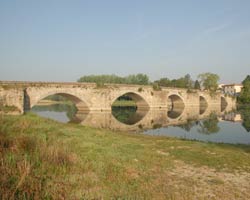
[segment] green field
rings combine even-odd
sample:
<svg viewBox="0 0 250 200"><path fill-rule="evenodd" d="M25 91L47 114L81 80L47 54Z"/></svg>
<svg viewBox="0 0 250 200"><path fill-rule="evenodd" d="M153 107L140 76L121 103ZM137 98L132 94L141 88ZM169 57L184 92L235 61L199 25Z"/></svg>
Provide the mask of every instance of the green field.
<svg viewBox="0 0 250 200"><path fill-rule="evenodd" d="M123 107L132 106L136 106L136 105L135 101L121 100L117 100L111 105L114 107Z"/></svg>
<svg viewBox="0 0 250 200"><path fill-rule="evenodd" d="M41 118L33 114L29 114L21 116L0 116L0 199L187 199L250 199L250 146L218 144L184 140L162 137L148 136L140 134L132 134L92 128L74 124L63 124L50 120Z"/></svg>

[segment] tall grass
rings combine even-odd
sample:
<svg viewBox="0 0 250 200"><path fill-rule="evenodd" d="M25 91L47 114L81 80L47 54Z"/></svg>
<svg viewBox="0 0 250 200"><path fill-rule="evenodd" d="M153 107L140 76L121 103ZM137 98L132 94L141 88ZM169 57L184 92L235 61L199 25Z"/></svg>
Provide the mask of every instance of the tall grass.
<svg viewBox="0 0 250 200"><path fill-rule="evenodd" d="M209 199L205 191L209 188L218 200L237 195L241 198L246 198L247 193L241 192L240 187L234 185L234 189L228 186L223 187L227 182L216 177L203 178L205 174L201 174L197 180L182 173L177 169L187 171L187 166L192 166L191 172L203 167L220 172L228 171L233 177L235 172L240 170L246 174L250 174L250 147L242 145L221 145L174 139L130 134L126 133L115 133L107 130L90 128L72 124L61 124L47 119L43 119L32 114L22 116L0 116L0 200L16 199L88 199Z"/></svg>

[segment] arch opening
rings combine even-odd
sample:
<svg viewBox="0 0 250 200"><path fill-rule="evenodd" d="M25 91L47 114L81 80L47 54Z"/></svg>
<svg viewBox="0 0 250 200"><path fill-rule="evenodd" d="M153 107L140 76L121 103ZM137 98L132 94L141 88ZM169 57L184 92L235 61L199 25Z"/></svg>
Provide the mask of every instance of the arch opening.
<svg viewBox="0 0 250 200"><path fill-rule="evenodd" d="M225 98L226 97L221 97L221 112L224 112L225 111L228 104Z"/></svg>
<svg viewBox="0 0 250 200"><path fill-rule="evenodd" d="M89 111L89 110L85 102L73 95L65 93L56 93L51 95L47 95L46 97L42 97L36 104L31 107L30 111L35 113L41 116L46 118L50 118L57 121L66 123L67 122L72 122L77 123L83 120L81 116L79 120L79 116L84 115L86 115Z"/></svg>
<svg viewBox="0 0 250 200"><path fill-rule="evenodd" d="M203 96L200 96L199 99L199 113L200 115L204 114L208 106L208 104L206 100Z"/></svg>
<svg viewBox="0 0 250 200"><path fill-rule="evenodd" d="M112 115L119 121L125 124L130 125L136 124L137 122L141 121L148 111L149 110L149 106L145 100L139 95L135 93L125 93L117 98L113 103L112 106Z"/></svg>
<svg viewBox="0 0 250 200"><path fill-rule="evenodd" d="M185 107L185 106L184 102L180 96L173 94L168 97L168 112L167 114L169 118L174 119L178 118L183 112Z"/></svg>

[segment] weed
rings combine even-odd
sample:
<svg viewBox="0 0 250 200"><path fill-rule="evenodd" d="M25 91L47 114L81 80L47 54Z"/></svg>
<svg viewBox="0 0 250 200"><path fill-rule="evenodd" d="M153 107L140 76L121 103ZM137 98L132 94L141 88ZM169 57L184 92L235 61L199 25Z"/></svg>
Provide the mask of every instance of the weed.
<svg viewBox="0 0 250 200"><path fill-rule="evenodd" d="M144 91L142 87L140 87L139 89L138 87L138 92L143 92Z"/></svg>

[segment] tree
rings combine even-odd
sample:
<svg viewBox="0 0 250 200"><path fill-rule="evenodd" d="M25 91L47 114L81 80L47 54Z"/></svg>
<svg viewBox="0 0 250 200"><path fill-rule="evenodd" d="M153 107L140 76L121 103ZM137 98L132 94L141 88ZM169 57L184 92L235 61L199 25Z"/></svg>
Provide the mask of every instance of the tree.
<svg viewBox="0 0 250 200"><path fill-rule="evenodd" d="M188 74L183 77L177 79L173 79L171 80L167 78L162 78L159 80L155 81L155 84L156 82L159 86L168 87L172 87L185 88L189 88L189 89L193 87L193 80L192 80L190 75Z"/></svg>
<svg viewBox="0 0 250 200"><path fill-rule="evenodd" d="M250 75L248 75L243 81L243 83L242 81L243 87L241 93L239 97L240 102L245 103L250 103Z"/></svg>
<svg viewBox="0 0 250 200"><path fill-rule="evenodd" d="M161 79L154 82L154 83L158 85L158 86L169 87L171 86L171 80L167 78L161 78Z"/></svg>
<svg viewBox="0 0 250 200"><path fill-rule="evenodd" d="M196 80L194 84L194 89L198 89L199 91L201 89L200 84L198 80Z"/></svg>
<svg viewBox="0 0 250 200"><path fill-rule="evenodd" d="M203 73L198 75L198 79L200 79L200 81L204 89L214 92L217 90L218 86L218 82L220 78L219 77L217 74L209 73Z"/></svg>
<svg viewBox="0 0 250 200"><path fill-rule="evenodd" d="M137 74L135 77L135 82L132 84L146 85L150 84L149 83L149 79L147 75L143 74Z"/></svg>
<svg viewBox="0 0 250 200"><path fill-rule="evenodd" d="M185 88L191 89L193 85L193 81L190 75L191 74L188 74L184 76L185 86Z"/></svg>
<svg viewBox="0 0 250 200"><path fill-rule="evenodd" d="M149 83L149 78L147 75L143 74L138 74L134 75L130 75L125 77L121 77L116 75L96 75L82 76L79 80L78 78L78 82L90 82L100 84L109 83L126 84L131 84L148 85Z"/></svg>

